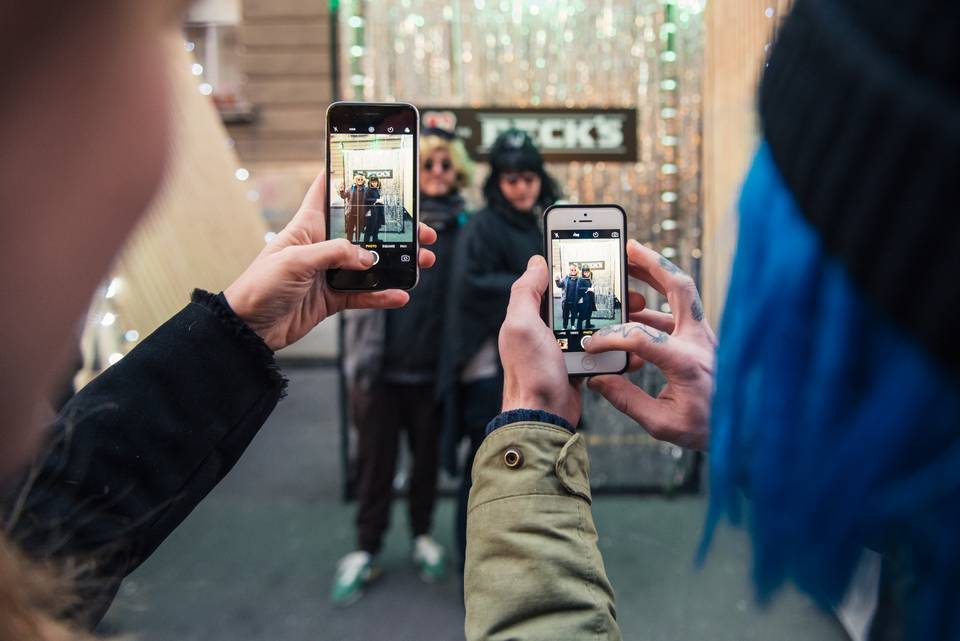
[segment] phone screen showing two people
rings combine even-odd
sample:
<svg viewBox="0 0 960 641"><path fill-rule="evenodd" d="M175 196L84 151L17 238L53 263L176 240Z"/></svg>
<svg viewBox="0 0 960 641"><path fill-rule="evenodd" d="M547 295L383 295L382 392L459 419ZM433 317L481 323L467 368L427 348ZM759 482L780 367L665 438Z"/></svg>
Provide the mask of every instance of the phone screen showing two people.
<svg viewBox="0 0 960 641"><path fill-rule="evenodd" d="M565 352L584 352L584 340L603 327L623 323L623 304L619 292L623 276L621 231L616 229L595 229L561 230L555 229L550 232L553 270L552 281L553 330L561 350Z"/></svg>
<svg viewBox="0 0 960 641"><path fill-rule="evenodd" d="M407 127L407 134L398 125L396 134L383 131L354 133L331 132L329 145L331 238L344 238L369 250L376 252L378 260L388 263L410 264L414 261L416 224L414 219L415 203L415 135Z"/></svg>

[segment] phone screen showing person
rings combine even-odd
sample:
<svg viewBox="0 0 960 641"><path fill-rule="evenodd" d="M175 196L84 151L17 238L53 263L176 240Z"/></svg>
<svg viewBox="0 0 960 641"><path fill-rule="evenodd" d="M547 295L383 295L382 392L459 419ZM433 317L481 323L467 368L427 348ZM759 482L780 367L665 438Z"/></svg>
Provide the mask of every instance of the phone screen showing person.
<svg viewBox="0 0 960 641"><path fill-rule="evenodd" d="M624 230L622 210L608 207L604 210L597 206L563 206L549 210L547 218L548 260L551 270L549 322L566 361L571 374L589 374L621 370L626 364L626 355L621 352L611 355L588 355L584 347L593 334L605 327L623 323L625 316Z"/></svg>
<svg viewBox="0 0 960 641"><path fill-rule="evenodd" d="M328 211L327 220L329 239L344 238L374 253L375 264L368 271L332 270L328 271L328 281L333 288L343 290L374 290L392 288L411 289L417 282L418 182L417 178L418 114L413 106L405 104L336 103L329 108L327 120Z"/></svg>

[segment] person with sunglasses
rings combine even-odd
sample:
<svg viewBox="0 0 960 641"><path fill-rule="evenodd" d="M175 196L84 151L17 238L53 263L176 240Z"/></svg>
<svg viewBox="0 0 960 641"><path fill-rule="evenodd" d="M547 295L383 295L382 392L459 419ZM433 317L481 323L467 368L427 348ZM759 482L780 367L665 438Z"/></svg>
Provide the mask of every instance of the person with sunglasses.
<svg viewBox="0 0 960 641"><path fill-rule="evenodd" d="M443 416L436 392L440 339L444 332L444 299L448 291L452 251L465 217L465 202L460 190L470 185L474 169L462 142L445 129L424 129L420 139L420 219L431 224L437 233L438 271L422 271L415 294L402 314L376 309L358 310L344 317L344 364L353 421L358 433L357 482L357 548L341 559L333 582L332 601L343 606L359 599L368 583L380 572L376 560L388 525L401 433L407 431L411 464L408 478L409 520L412 538L412 559L419 576L428 583L442 579L447 565L445 549L429 535L437 490L438 458ZM366 192L376 191L376 199L380 199L379 182L372 178Z"/></svg>
<svg viewBox="0 0 960 641"><path fill-rule="evenodd" d="M543 159L530 136L524 131L512 129L501 134L491 147L489 158L491 171L482 189L487 205L472 217L460 235L453 258L451 287L447 299L447 331L442 352L444 360L440 379L444 387L440 390L445 402L444 464L449 472L462 474L456 527L461 561L466 550L466 507L471 483L470 474L474 453L482 440L486 423L499 412L502 392L502 369L497 350L497 335L504 318L512 284L525 269L529 257L542 253L541 215L544 209L557 200L560 194L557 184L546 172ZM457 468L458 445L465 438L469 438L472 446L461 470Z"/></svg>

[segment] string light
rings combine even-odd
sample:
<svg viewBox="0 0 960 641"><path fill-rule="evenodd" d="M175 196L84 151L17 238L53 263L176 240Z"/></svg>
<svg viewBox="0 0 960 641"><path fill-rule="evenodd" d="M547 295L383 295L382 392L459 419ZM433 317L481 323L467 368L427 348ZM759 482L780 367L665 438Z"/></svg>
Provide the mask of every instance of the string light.
<svg viewBox="0 0 960 641"><path fill-rule="evenodd" d="M120 286L120 279L116 277L111 279L105 292L104 297L108 299L114 298L117 294L119 290Z"/></svg>

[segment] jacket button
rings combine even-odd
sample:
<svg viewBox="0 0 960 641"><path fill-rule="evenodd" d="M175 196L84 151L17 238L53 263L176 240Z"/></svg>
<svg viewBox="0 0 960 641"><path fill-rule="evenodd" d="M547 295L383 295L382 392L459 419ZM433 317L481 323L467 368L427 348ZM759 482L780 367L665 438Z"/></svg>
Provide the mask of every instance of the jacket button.
<svg viewBox="0 0 960 641"><path fill-rule="evenodd" d="M519 449L512 447L506 450L504 454L504 462L507 467L513 469L521 467L523 464L523 455Z"/></svg>

